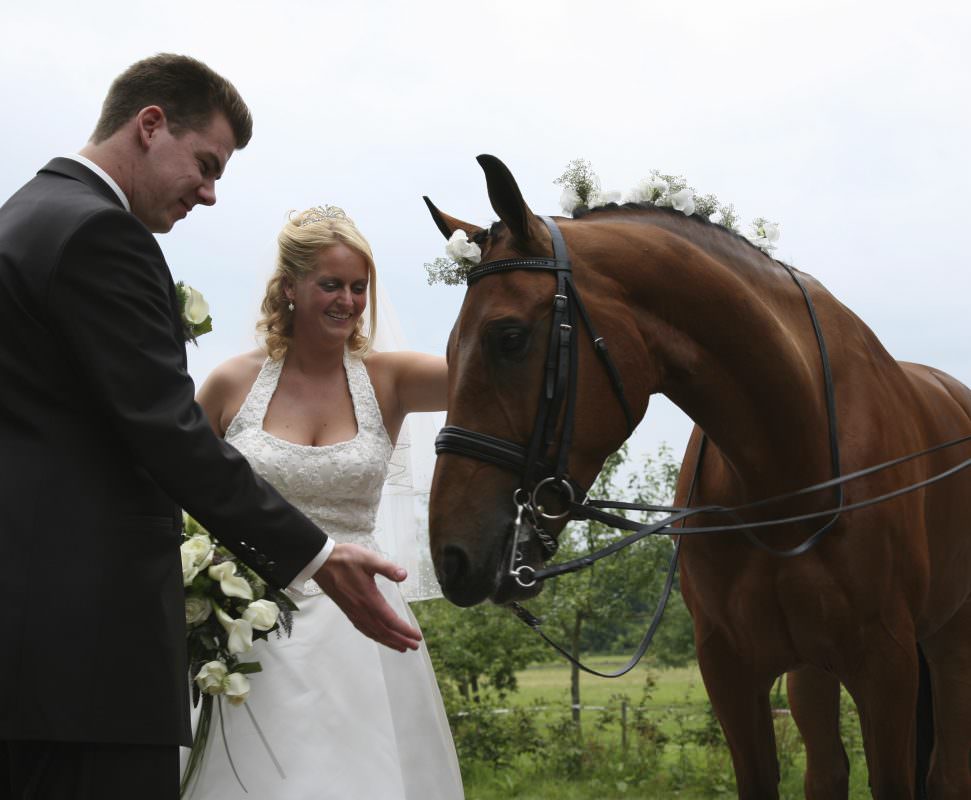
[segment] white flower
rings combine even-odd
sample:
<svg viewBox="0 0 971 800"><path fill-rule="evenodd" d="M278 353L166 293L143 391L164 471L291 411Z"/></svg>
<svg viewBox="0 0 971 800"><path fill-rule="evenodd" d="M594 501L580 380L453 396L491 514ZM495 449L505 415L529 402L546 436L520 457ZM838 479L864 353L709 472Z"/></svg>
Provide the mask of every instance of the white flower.
<svg viewBox="0 0 971 800"><path fill-rule="evenodd" d="M185 318L190 324L197 325L203 323L210 315L210 311L209 306L201 292L186 284L184 287L186 297L183 312Z"/></svg>
<svg viewBox="0 0 971 800"><path fill-rule="evenodd" d="M246 701L250 690L250 685L246 676L237 672L228 675L224 683L224 692L229 702L234 705L240 705Z"/></svg>
<svg viewBox="0 0 971 800"><path fill-rule="evenodd" d="M770 244L774 246L778 240L781 232L781 227L779 223L766 222L761 226L762 230L762 235L767 239Z"/></svg>
<svg viewBox="0 0 971 800"><path fill-rule="evenodd" d="M180 547L184 583L185 587L190 584L199 572L210 564L212 560L214 549L211 539L203 534L191 537L182 543Z"/></svg>
<svg viewBox="0 0 971 800"><path fill-rule="evenodd" d="M196 625L206 620L210 616L212 608L210 601L206 598L195 595L189 595L185 601L185 614L186 624L190 626Z"/></svg>
<svg viewBox="0 0 971 800"><path fill-rule="evenodd" d="M202 666L195 678L196 683L202 692L213 695L222 693L224 689L223 683L227 676L228 672L226 664L218 659L207 663Z"/></svg>
<svg viewBox="0 0 971 800"><path fill-rule="evenodd" d="M253 599L252 588L245 579L236 575L236 568L234 562L226 561L217 565L209 567L208 574L211 579L219 581L222 592L228 597L234 597L249 600Z"/></svg>
<svg viewBox="0 0 971 800"><path fill-rule="evenodd" d="M253 629L261 631L270 631L276 623L280 612L278 605L271 601L262 599L250 603L243 613L242 618L250 623Z"/></svg>
<svg viewBox="0 0 971 800"><path fill-rule="evenodd" d="M684 188L670 195L665 198L667 204L689 216L693 214L695 207L694 194L692 190L688 188Z"/></svg>
<svg viewBox="0 0 971 800"><path fill-rule="evenodd" d="M630 192L629 199L634 202L655 202L668 193L670 187L668 182L655 175L642 181Z"/></svg>
<svg viewBox="0 0 971 800"><path fill-rule="evenodd" d="M226 631L228 635L227 650L234 655L244 653L252 648L252 635L253 629L251 623L244 619L235 619L231 617L217 604L213 602L213 608L216 614L217 619Z"/></svg>
<svg viewBox="0 0 971 800"><path fill-rule="evenodd" d="M181 551L181 558L184 586L189 586L200 571L198 566L194 562L191 554Z"/></svg>
<svg viewBox="0 0 971 800"><path fill-rule="evenodd" d="M779 223L775 223L769 222L763 219L759 219L752 223L752 233L746 237L752 244L767 253L776 249L776 243L779 239L781 227Z"/></svg>
<svg viewBox="0 0 971 800"><path fill-rule="evenodd" d="M572 214L575 209L582 204L581 198L575 190L569 186L565 186L561 195L559 202L561 208L565 214Z"/></svg>
<svg viewBox="0 0 971 800"><path fill-rule="evenodd" d="M588 199L587 207L593 208L605 205L612 202L620 202L622 194L618 191L593 191Z"/></svg>
<svg viewBox="0 0 971 800"><path fill-rule="evenodd" d="M446 246L446 253L452 260L460 263L466 261L477 264L481 261L481 251L479 245L468 240L467 234L462 229L456 229L452 234Z"/></svg>

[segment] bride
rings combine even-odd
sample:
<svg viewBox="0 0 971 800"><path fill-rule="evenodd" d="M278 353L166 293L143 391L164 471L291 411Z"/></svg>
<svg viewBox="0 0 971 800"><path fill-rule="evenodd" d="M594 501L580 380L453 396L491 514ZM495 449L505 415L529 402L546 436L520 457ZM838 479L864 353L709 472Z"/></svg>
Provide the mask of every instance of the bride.
<svg viewBox="0 0 971 800"><path fill-rule="evenodd" d="M245 455L254 468L337 542L351 542L378 549L373 533L376 511L393 449L406 413L445 409L447 377L444 359L414 352L375 352L370 348L376 328L376 274L370 246L340 208L316 207L292 217L279 235L279 256L262 305L265 348L232 358L213 371L197 396L215 431ZM293 636L259 643L252 652L264 670L253 678L253 691L245 705L221 707L231 764L215 721L205 761L190 796L202 800L225 800L248 797L300 800L323 798L394 800L450 800L463 797L460 771L443 706L424 642L418 650L398 654L362 636L316 584L309 580L297 599ZM418 627L398 587L378 576L379 587L396 612Z"/></svg>

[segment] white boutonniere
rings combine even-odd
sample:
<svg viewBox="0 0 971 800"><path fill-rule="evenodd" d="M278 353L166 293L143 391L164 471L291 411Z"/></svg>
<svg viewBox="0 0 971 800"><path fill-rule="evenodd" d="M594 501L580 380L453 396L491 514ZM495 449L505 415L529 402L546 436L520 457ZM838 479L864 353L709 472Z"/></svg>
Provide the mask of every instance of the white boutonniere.
<svg viewBox="0 0 971 800"><path fill-rule="evenodd" d="M179 281L176 285L176 289L180 306L181 318L186 341L194 341L200 336L212 330L212 320L209 306L202 293L193 287Z"/></svg>

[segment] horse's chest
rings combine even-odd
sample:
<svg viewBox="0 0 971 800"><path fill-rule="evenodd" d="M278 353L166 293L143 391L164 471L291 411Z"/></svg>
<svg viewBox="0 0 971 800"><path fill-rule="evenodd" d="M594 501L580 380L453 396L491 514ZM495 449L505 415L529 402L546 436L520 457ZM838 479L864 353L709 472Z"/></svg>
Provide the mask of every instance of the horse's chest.
<svg viewBox="0 0 971 800"><path fill-rule="evenodd" d="M686 601L693 615L699 642L715 631L720 631L746 660L759 661L768 651L781 660L795 662L827 657L840 640L852 636L857 623L850 600L834 575L812 563L811 558L798 565L786 563L769 565L749 564L726 570L724 561L707 562L689 559L683 564L682 583Z"/></svg>

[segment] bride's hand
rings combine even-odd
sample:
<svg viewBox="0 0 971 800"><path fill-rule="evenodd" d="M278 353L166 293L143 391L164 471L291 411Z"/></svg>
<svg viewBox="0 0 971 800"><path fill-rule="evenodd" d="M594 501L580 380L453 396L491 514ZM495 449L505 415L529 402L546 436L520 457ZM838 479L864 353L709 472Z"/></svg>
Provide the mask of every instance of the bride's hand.
<svg viewBox="0 0 971 800"><path fill-rule="evenodd" d="M394 612L380 592L373 577L377 573L395 582L403 581L407 575L405 570L364 547L353 544L336 543L334 550L313 578L326 594L331 597L356 628L370 638L390 648L403 652L407 649L417 649L421 638L420 632L402 619Z"/></svg>

